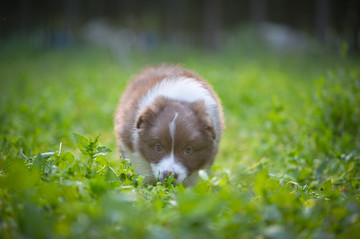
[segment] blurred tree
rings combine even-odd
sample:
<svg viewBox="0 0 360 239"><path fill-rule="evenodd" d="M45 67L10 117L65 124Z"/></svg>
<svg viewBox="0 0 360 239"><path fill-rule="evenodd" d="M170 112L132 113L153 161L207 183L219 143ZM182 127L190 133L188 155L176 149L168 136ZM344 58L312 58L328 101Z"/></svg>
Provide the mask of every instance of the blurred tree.
<svg viewBox="0 0 360 239"><path fill-rule="evenodd" d="M171 42L175 43L179 43L181 44L183 40L184 28L184 16L185 18L184 12L185 4L184 6L185 1L173 0L169 0L166 5L167 9L166 10L167 15L166 17L167 19L165 29L166 33L165 31L166 36L170 39Z"/></svg>
<svg viewBox="0 0 360 239"><path fill-rule="evenodd" d="M321 43L326 43L327 41L327 35L329 20L329 12L330 8L329 4L329 0L316 0L316 23L315 25L316 35L318 39Z"/></svg>
<svg viewBox="0 0 360 239"><path fill-rule="evenodd" d="M21 0L19 5L20 9L20 15L19 13L20 19L20 32L23 34L27 33L30 30L31 26L31 18L32 4L32 0Z"/></svg>
<svg viewBox="0 0 360 239"><path fill-rule="evenodd" d="M204 23L203 38L205 46L209 49L215 50L218 49L221 42L223 28L222 30L222 1L220 0L204 0Z"/></svg>
<svg viewBox="0 0 360 239"><path fill-rule="evenodd" d="M77 0L66 0L64 4L65 6L65 23L67 30L72 37L76 34L76 31L78 27L79 7L79 1Z"/></svg>
<svg viewBox="0 0 360 239"><path fill-rule="evenodd" d="M352 36L350 37L352 38L351 40L353 47L354 50L358 52L360 51L360 46L359 48L360 41L359 37L360 33L360 1L356 0L352 0L349 4L348 11L349 12L347 21L349 26L351 29Z"/></svg>
<svg viewBox="0 0 360 239"><path fill-rule="evenodd" d="M251 20L256 24L266 21L266 20L267 0L250 0L250 8Z"/></svg>

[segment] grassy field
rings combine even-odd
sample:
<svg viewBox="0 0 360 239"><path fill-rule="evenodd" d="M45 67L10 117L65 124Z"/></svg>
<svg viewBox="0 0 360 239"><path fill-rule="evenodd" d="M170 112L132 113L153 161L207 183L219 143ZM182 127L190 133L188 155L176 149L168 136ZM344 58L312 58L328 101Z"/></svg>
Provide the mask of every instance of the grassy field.
<svg viewBox="0 0 360 239"><path fill-rule="evenodd" d="M360 67L360 61L342 54L324 52L319 50L301 54L279 53L254 44L247 45L237 42L218 53L209 53L194 49L161 48L155 51L134 53L123 62L110 51L81 46L60 51L29 48L20 44L7 44L0 49L0 238L258 238L356 238L360 233ZM134 174L131 165L121 159L117 151L113 129L113 114L119 98L128 80L142 68L163 62L178 63L194 71L210 81L223 103L227 126L216 161L209 175L204 175L196 188L173 187L169 181L155 186L141 184L143 178Z"/></svg>

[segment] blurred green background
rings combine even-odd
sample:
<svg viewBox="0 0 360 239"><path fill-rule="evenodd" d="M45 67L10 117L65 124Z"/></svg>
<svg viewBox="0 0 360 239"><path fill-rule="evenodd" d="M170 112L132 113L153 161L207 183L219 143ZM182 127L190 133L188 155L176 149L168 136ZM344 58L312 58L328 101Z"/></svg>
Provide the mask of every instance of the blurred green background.
<svg viewBox="0 0 360 239"><path fill-rule="evenodd" d="M357 1L226 1L28 1L6 1L1 10L0 33L0 238L116 238L120 237L153 238L354 238L360 233L359 175L360 163L360 73L358 52L359 34L359 5ZM169 184L143 185L126 161L120 160L113 131L113 115L120 96L129 80L144 67L164 63L181 65L194 71L209 81L222 100L227 127L221 142L220 151L208 177L204 176L197 187L189 189ZM94 138L100 134L99 142Z"/></svg>

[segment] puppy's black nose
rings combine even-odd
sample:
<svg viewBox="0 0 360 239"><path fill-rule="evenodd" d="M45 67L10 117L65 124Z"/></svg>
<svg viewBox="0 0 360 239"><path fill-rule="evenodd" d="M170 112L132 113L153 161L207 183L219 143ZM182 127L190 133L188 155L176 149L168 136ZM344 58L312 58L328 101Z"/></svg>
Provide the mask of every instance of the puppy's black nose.
<svg viewBox="0 0 360 239"><path fill-rule="evenodd" d="M171 171L164 171L162 175L164 179L165 178L169 177L169 176L171 172L176 180L178 178L178 174L175 173Z"/></svg>

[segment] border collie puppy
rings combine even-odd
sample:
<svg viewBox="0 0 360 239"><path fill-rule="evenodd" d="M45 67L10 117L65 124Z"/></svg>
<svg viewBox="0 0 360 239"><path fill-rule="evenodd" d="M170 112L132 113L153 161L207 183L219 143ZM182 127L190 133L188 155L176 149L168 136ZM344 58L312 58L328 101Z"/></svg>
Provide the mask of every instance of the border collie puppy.
<svg viewBox="0 0 360 239"><path fill-rule="evenodd" d="M161 182L172 173L177 183L182 183L186 186L193 186L196 182L199 170L204 169L208 170L212 164L218 151L218 146L224 127L223 114L219 98L208 83L195 74L178 66L163 65L149 68L144 70L130 81L121 99L115 115L115 131L119 148L123 157L130 159L136 173L143 175L145 183L156 183L158 178Z"/></svg>

